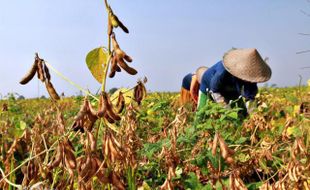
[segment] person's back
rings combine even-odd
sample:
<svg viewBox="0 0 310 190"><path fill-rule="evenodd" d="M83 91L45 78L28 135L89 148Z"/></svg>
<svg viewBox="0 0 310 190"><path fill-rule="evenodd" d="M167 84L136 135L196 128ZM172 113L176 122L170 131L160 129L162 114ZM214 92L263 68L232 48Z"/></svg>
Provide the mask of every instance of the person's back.
<svg viewBox="0 0 310 190"><path fill-rule="evenodd" d="M192 103L193 101L191 97L190 90L191 85L192 81L193 74L192 73L188 73L190 74L185 75L182 81L182 83L180 95L180 105L184 105L188 103Z"/></svg>
<svg viewBox="0 0 310 190"><path fill-rule="evenodd" d="M271 70L259 54L256 49L239 49L235 50L232 50L224 55L223 61L220 61L207 70L203 75L201 81L199 92L199 96L198 109L202 106L207 102L206 100L211 98L215 102L224 104L224 106L229 106L228 103L232 100L238 100L239 102L241 96L244 97L247 102L252 102L255 98L258 91L257 82L264 82L270 79L271 75ZM245 104L239 104L244 108L245 108Z"/></svg>

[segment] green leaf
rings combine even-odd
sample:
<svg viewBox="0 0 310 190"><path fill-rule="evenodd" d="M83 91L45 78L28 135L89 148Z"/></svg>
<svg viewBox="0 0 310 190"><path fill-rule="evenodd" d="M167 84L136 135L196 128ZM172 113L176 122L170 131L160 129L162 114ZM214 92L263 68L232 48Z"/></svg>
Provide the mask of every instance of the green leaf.
<svg viewBox="0 0 310 190"><path fill-rule="evenodd" d="M147 183L146 181L143 181L142 188L144 190L151 190L151 188Z"/></svg>
<svg viewBox="0 0 310 190"><path fill-rule="evenodd" d="M261 182L253 182L255 183L251 183L247 185L246 185L249 190L255 190L259 188L263 183Z"/></svg>
<svg viewBox="0 0 310 190"><path fill-rule="evenodd" d="M195 190L202 189L202 186L197 177L193 172L190 172L188 176L188 180L187 178L184 182L186 188L188 189Z"/></svg>
<svg viewBox="0 0 310 190"><path fill-rule="evenodd" d="M25 130L27 126L27 125L24 121L20 121L20 123L19 127L21 130Z"/></svg>
<svg viewBox="0 0 310 190"><path fill-rule="evenodd" d="M248 139L245 137L240 137L239 139L235 141L235 144L242 144Z"/></svg>
<svg viewBox="0 0 310 190"><path fill-rule="evenodd" d="M237 160L241 162L245 162L249 160L251 157L247 154L240 153L237 157Z"/></svg>
<svg viewBox="0 0 310 190"><path fill-rule="evenodd" d="M102 83L102 79L104 75L105 67L107 67L108 51L107 53L106 48L102 47L98 47L100 48L96 48L89 52L86 57L86 63L89 69L94 77L100 84Z"/></svg>
<svg viewBox="0 0 310 190"><path fill-rule="evenodd" d="M302 135L302 133L300 129L298 128L300 127L294 126L290 127L288 127L287 130L287 134L289 135L293 135L294 137L298 137Z"/></svg>
<svg viewBox="0 0 310 190"><path fill-rule="evenodd" d="M234 119L238 119L238 115L237 112L232 112L228 114L228 117L230 117Z"/></svg>

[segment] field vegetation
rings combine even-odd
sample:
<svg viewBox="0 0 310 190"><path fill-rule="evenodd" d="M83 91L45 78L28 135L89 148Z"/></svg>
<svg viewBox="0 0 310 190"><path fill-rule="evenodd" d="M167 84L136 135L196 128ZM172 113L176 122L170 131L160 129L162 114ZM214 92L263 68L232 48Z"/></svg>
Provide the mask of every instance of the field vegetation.
<svg viewBox="0 0 310 190"><path fill-rule="evenodd" d="M73 131L72 127L81 105L85 102L84 97L63 98L56 103L48 99L39 99L17 100L12 96L6 100L1 101L1 154L0 165L6 177L6 181L1 176L1 188L6 189L10 186L8 181L28 187L34 186L51 187L59 189L70 188L95 188L135 189L139 187L143 189L275 189L307 189L309 185L309 147L310 143L309 112L309 104L310 96L308 87L298 88L262 88L257 96L258 106L254 113L245 119L238 117L238 109L225 109L218 105L211 102L198 112L193 112L190 105L183 107L178 106L178 93L151 93L144 99L140 105L127 97L125 108L120 114L121 120L107 125L97 120L90 132ZM55 164L55 160L60 154L59 150L63 150L61 163ZM90 104L95 108L98 103L94 98L88 97ZM89 158L92 167L86 166ZM70 167L69 160L74 167Z"/></svg>

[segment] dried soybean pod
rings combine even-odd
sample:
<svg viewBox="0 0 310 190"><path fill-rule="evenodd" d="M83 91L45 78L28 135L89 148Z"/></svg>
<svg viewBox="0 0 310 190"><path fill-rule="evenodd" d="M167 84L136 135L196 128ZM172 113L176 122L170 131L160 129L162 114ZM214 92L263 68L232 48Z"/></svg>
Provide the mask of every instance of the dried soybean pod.
<svg viewBox="0 0 310 190"><path fill-rule="evenodd" d="M216 152L217 145L218 141L218 134L216 131L216 133L213 140L212 147L212 155L215 156Z"/></svg>
<svg viewBox="0 0 310 190"><path fill-rule="evenodd" d="M115 146L119 149L122 149L122 147L120 143L119 141L118 143L118 141L114 136L112 133L110 136L111 140Z"/></svg>
<svg viewBox="0 0 310 190"><path fill-rule="evenodd" d="M115 34L113 33L112 32L111 36L113 48L115 50L120 49L120 47L115 37Z"/></svg>
<svg viewBox="0 0 310 190"><path fill-rule="evenodd" d="M87 97L85 97L83 103L83 104L80 109L76 117L75 116L75 120L77 120L81 119L85 116L87 111L88 101Z"/></svg>
<svg viewBox="0 0 310 190"><path fill-rule="evenodd" d="M125 25L120 21L116 15L112 15L111 18L112 25L115 27L119 27L118 26L126 33L129 33L129 31ZM115 24L116 23L118 24Z"/></svg>
<svg viewBox="0 0 310 190"><path fill-rule="evenodd" d="M120 156L119 150L118 152L114 145L111 139L112 138L108 138L108 145L110 152L109 152L111 157L111 161L114 162L115 162L115 159L120 160L121 158L121 154Z"/></svg>
<svg viewBox="0 0 310 190"><path fill-rule="evenodd" d="M117 67L120 69L117 65L116 57L114 56L112 56L111 61L111 67L109 77L112 78L114 77L117 70Z"/></svg>
<svg viewBox="0 0 310 190"><path fill-rule="evenodd" d="M140 103L139 98L140 96L140 94L139 87L140 89L139 84L135 86L134 89L134 99L139 105Z"/></svg>
<svg viewBox="0 0 310 190"><path fill-rule="evenodd" d="M234 163L234 159L233 158L229 156L229 158L228 156L225 160L226 163L230 164Z"/></svg>
<svg viewBox="0 0 310 190"><path fill-rule="evenodd" d="M222 137L219 135L218 134L218 139L220 147L222 157L225 159L231 155L233 154L233 150L229 149L229 148Z"/></svg>
<svg viewBox="0 0 310 190"><path fill-rule="evenodd" d="M116 66L116 70L117 72L121 72L121 68L117 65Z"/></svg>
<svg viewBox="0 0 310 190"><path fill-rule="evenodd" d="M100 95L99 104L98 108L99 107L97 114L97 116L101 118L102 117L105 115L106 111L106 107L107 103L103 101L106 101L105 97L104 99L102 92Z"/></svg>
<svg viewBox="0 0 310 190"><path fill-rule="evenodd" d="M72 159L71 161L70 158L71 157L65 156L64 161L65 159L65 166L66 166L68 170L72 170L76 168L76 165L73 164L75 164Z"/></svg>
<svg viewBox="0 0 310 190"><path fill-rule="evenodd" d="M129 55L125 54L124 57L124 59L128 62L132 62L133 61L131 57Z"/></svg>
<svg viewBox="0 0 310 190"><path fill-rule="evenodd" d="M93 108L90 102L88 100L88 107L87 105L88 109L88 114L90 118L90 120L97 120L97 113Z"/></svg>
<svg viewBox="0 0 310 190"><path fill-rule="evenodd" d="M108 95L108 94L105 93L105 95L107 102L107 113L113 120L117 120L117 121L121 119L121 117L117 114L114 112L112 102L111 104L110 99Z"/></svg>
<svg viewBox="0 0 310 190"><path fill-rule="evenodd" d="M134 91L134 97L135 101L139 104L137 105L140 105L143 98L143 89L141 87L141 82L138 82L138 85L135 86Z"/></svg>
<svg viewBox="0 0 310 190"><path fill-rule="evenodd" d="M118 59L123 59L123 57L126 61L131 62L132 62L132 58L125 53L120 47L115 37L115 35L116 34L112 33L111 38L112 38L112 42L114 51L115 54Z"/></svg>
<svg viewBox="0 0 310 190"><path fill-rule="evenodd" d="M43 60L44 73L47 80L51 80L51 76L48 68L44 61Z"/></svg>
<svg viewBox="0 0 310 190"><path fill-rule="evenodd" d="M129 30L127 28L118 18L113 12L111 8L112 7L108 7L109 16L111 23L111 25L115 28L117 28L119 26L125 33L129 33Z"/></svg>
<svg viewBox="0 0 310 190"><path fill-rule="evenodd" d="M50 96L53 100L59 100L60 98L53 86L51 82L49 81L45 81L46 88Z"/></svg>
<svg viewBox="0 0 310 190"><path fill-rule="evenodd" d="M139 106L141 103L141 102L146 95L146 90L142 82L140 81L138 81L138 86L137 84L134 90L134 96L135 100L138 104Z"/></svg>
<svg viewBox="0 0 310 190"><path fill-rule="evenodd" d="M24 85L28 83L34 76L37 71L38 67L37 66L38 60L36 57L35 60L31 68L25 76L21 79L20 84Z"/></svg>
<svg viewBox="0 0 310 190"><path fill-rule="evenodd" d="M65 163L67 167L71 169L75 169L76 167L76 160L74 155L70 147L67 147L70 145L66 144L68 145L65 145L64 149L65 159Z"/></svg>
<svg viewBox="0 0 310 190"><path fill-rule="evenodd" d="M112 184L119 190L125 190L125 186L122 181L121 181L119 176L114 172L112 172L111 177Z"/></svg>
<svg viewBox="0 0 310 190"><path fill-rule="evenodd" d="M128 73L132 75L138 74L137 73L137 71L133 68L129 67L125 62L124 59L129 62L132 62L132 58L126 54L123 50L121 50L117 41L116 40L115 35L116 34L112 33L111 38L112 38L112 42L114 51L114 56L116 59L116 61L120 67L121 67Z"/></svg>
<svg viewBox="0 0 310 190"><path fill-rule="evenodd" d="M111 70L109 74L109 78L113 78L114 77L116 72L112 70Z"/></svg>
<svg viewBox="0 0 310 190"><path fill-rule="evenodd" d="M133 68L129 66L125 63L123 59L120 59L118 62L118 63L120 66L122 68L128 73L131 75L133 75L137 74L137 70L136 70Z"/></svg>
<svg viewBox="0 0 310 190"><path fill-rule="evenodd" d="M233 175L234 174L230 174L229 179L230 189L233 190L235 189L235 179Z"/></svg>
<svg viewBox="0 0 310 190"><path fill-rule="evenodd" d="M110 138L109 134L105 134L104 136L102 146L103 144L103 155L106 157L108 157L110 153L109 142Z"/></svg>
<svg viewBox="0 0 310 190"><path fill-rule="evenodd" d="M108 183L109 181L108 175L104 173L104 169L103 171L102 169L98 171L96 175L98 179L101 183ZM99 159L95 158L97 162L97 164L100 168L101 163Z"/></svg>
<svg viewBox="0 0 310 190"><path fill-rule="evenodd" d="M37 65L38 69L37 70L37 75L38 79L40 79L43 83L45 80L45 79L43 67L43 62L42 64L43 60L39 58Z"/></svg>
<svg viewBox="0 0 310 190"><path fill-rule="evenodd" d="M84 163L81 163L81 171L79 173L80 176L84 179L89 172L90 168L91 170L92 164L92 163L90 155L87 155L86 159ZM86 182L85 179L84 181Z"/></svg>
<svg viewBox="0 0 310 190"><path fill-rule="evenodd" d="M70 150L74 152L74 147L71 141L66 137L65 139L64 137L64 144L68 146L65 146Z"/></svg>
<svg viewBox="0 0 310 190"><path fill-rule="evenodd" d="M86 175L83 177L84 181L84 182L88 182L95 174L98 168L96 160L93 158L91 158L90 161L90 167Z"/></svg>
<svg viewBox="0 0 310 190"><path fill-rule="evenodd" d="M76 159L77 165L77 171L80 175L82 169L84 168L86 158L84 157L86 156L81 156Z"/></svg>
<svg viewBox="0 0 310 190"><path fill-rule="evenodd" d="M58 166L60 163L63 157L63 147L61 143L59 141L59 143L56 150L56 155L54 160L50 165L49 163L48 167L50 170Z"/></svg>
<svg viewBox="0 0 310 190"><path fill-rule="evenodd" d="M122 92L120 90L118 98L116 105L117 109L116 107L117 110L117 113L121 113L123 110L125 106L125 100Z"/></svg>
<svg viewBox="0 0 310 190"><path fill-rule="evenodd" d="M115 123L115 120L110 117L106 112L104 115L104 117L108 122L112 124Z"/></svg>
<svg viewBox="0 0 310 190"><path fill-rule="evenodd" d="M94 151L92 152L96 151L96 141L93 134L91 132L87 132L88 140L90 144L90 147L91 151Z"/></svg>

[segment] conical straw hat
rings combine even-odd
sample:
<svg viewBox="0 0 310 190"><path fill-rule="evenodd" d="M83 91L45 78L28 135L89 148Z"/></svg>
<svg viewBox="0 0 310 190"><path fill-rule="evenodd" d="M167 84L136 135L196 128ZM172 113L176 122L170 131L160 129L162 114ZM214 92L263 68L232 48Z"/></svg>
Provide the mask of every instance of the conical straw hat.
<svg viewBox="0 0 310 190"><path fill-rule="evenodd" d="M197 69L195 75L196 73L197 80L200 85L201 83L202 77L204 73L208 68L209 67L202 66Z"/></svg>
<svg viewBox="0 0 310 190"><path fill-rule="evenodd" d="M256 83L268 81L271 77L272 72L270 68L267 64L262 58L256 49L252 48L250 49L240 49L232 50L228 52L224 55L223 62L225 69L234 76L245 81Z"/></svg>

